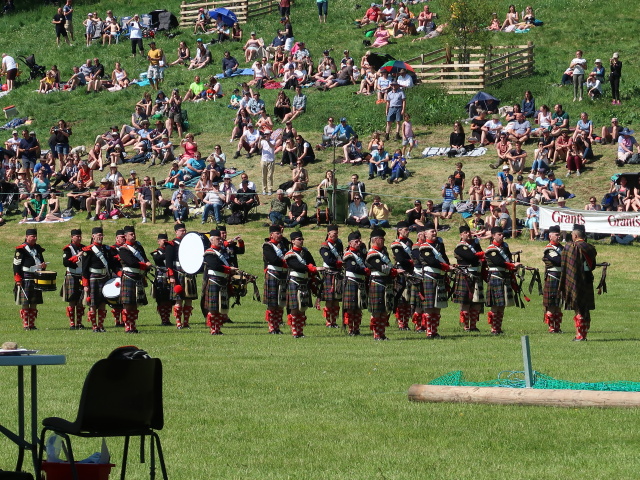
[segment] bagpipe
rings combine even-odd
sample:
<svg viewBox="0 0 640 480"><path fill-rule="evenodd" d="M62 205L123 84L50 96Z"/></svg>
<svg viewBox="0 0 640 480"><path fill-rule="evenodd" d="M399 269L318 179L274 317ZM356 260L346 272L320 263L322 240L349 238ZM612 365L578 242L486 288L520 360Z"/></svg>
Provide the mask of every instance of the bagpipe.
<svg viewBox="0 0 640 480"><path fill-rule="evenodd" d="M229 296L234 298L234 302L231 306L231 308L241 304L241 298L247 295L248 291L248 285L253 284L253 300L260 302L261 298L258 286L257 285L257 277L243 270L237 270L229 280L228 287Z"/></svg>

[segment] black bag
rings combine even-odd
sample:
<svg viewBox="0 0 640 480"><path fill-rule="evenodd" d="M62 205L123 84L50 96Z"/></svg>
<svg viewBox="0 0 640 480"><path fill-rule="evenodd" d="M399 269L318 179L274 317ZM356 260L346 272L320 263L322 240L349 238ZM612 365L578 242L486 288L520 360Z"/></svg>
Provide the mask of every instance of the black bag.
<svg viewBox="0 0 640 480"><path fill-rule="evenodd" d="M151 358L146 351L142 350L135 346L123 346L115 349L108 355L107 359L119 359L117 360L126 359L134 360L139 359L147 359Z"/></svg>
<svg viewBox="0 0 640 480"><path fill-rule="evenodd" d="M125 160L125 163L146 163L146 162L149 158L149 154L144 152L138 154L134 156L129 159Z"/></svg>
<svg viewBox="0 0 640 480"><path fill-rule="evenodd" d="M228 216L226 220L227 225L239 225L244 223L244 220L242 211L237 211Z"/></svg>
<svg viewBox="0 0 640 480"><path fill-rule="evenodd" d="M636 153L635 153L627 160L627 164L640 164L640 154Z"/></svg>
<svg viewBox="0 0 640 480"><path fill-rule="evenodd" d="M4 471L0 470L0 480L34 480L33 474L26 472L14 472Z"/></svg>
<svg viewBox="0 0 640 480"><path fill-rule="evenodd" d="M284 191L285 191L290 188L292 188L294 184L293 180L291 180L280 184L278 188Z"/></svg>

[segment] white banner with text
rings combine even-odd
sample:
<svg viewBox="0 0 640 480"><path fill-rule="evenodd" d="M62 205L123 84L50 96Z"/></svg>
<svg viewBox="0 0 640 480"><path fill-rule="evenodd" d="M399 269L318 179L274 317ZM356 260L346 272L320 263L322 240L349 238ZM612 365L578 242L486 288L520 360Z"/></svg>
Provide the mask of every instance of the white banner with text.
<svg viewBox="0 0 640 480"><path fill-rule="evenodd" d="M593 233L621 234L640 235L640 212L635 212L589 211L575 209L540 207L540 227L543 231L553 225L559 225L562 231L572 231L574 224L584 225L586 232Z"/></svg>

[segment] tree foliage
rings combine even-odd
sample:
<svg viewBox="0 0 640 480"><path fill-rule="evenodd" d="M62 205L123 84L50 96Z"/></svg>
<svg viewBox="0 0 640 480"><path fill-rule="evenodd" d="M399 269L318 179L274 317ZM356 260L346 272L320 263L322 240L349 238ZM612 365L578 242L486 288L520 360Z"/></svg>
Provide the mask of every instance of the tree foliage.
<svg viewBox="0 0 640 480"><path fill-rule="evenodd" d="M470 47L487 46L490 33L487 29L490 23L492 17L492 13L496 11L496 6L493 1L479 0L455 0L449 3L448 9L450 13L450 17L448 21L448 27L444 30L449 45L453 47L457 47L461 50L459 59L461 63L469 63L469 53Z"/></svg>

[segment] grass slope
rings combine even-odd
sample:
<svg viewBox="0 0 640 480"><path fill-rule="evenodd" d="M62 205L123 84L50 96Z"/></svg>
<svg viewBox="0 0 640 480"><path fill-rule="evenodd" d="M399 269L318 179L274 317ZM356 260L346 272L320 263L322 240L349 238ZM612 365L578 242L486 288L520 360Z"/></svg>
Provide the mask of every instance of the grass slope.
<svg viewBox="0 0 640 480"><path fill-rule="evenodd" d="M310 311L305 340L266 335L263 307L247 298L230 313L236 324L225 327L225 337L210 337L199 316L190 332L161 328L152 305L141 309L141 334L132 338L110 327L105 335L67 331L63 302L54 293L47 293L36 332L23 332L10 294L13 284L9 270L14 246L19 243L25 230L11 221L0 238L0 263L7 269L0 279L0 306L7 310L0 320L0 341L14 340L26 347L67 355L68 365L40 369L40 414L73 417L84 377L91 364L117 346L133 342L164 361L166 427L162 435L171 478L192 479L215 478L476 479L537 478L634 478L640 466L632 426L638 422L638 410L564 409L536 407L411 404L405 398L410 384L422 383L453 370L463 370L468 380L494 379L501 370L521 370L520 334L531 335L534 369L558 378L576 381L636 380L639 374L636 358L639 337L636 326L638 273L624 266L637 256L637 247L598 246L600 259L610 261L609 294L598 299L589 343L571 344L571 333L555 336L546 335L540 300L535 294L527 310L508 309L504 338L489 338L485 323L479 336L461 334L454 305L443 313L442 341L428 343L421 335L390 329L391 342L374 343L370 335L349 339L343 332L325 329L319 312ZM539 103L568 102L570 91L552 87L577 48L583 48L590 63L618 49L624 62L638 49L638 38L621 32L632 31L627 2L543 1L533 6L547 25L525 36L498 36L504 43L522 43L531 38L537 46L536 75L490 91L505 102L518 101L524 88L532 89ZM35 95L33 85L24 85L0 101L0 107L16 103L22 115L34 115L40 138L46 140L48 127L60 117L73 122L74 143L87 143L110 124L126 122L141 89L87 96L83 93ZM1 19L2 50L17 54L35 53L39 64L56 63L64 71L95 54L109 67L119 58L132 76L143 70L145 62L128 58L129 44L85 49L77 38L74 49L53 47L51 11L33 3L30 11ZM295 34L309 41L314 56L332 46L336 57L346 46L357 59L363 52L361 31L353 28L350 21L363 12L353 10L354 1L332 2L328 25L318 27L313 1L294 5ZM328 115L348 116L353 126L365 134L383 126L383 107L351 94L354 88L340 88L328 94L309 91L310 112L295 125L313 141ZM421 146L446 144L450 121L459 117L465 100L420 87L409 93L409 109L419 130ZM411 160L417 175L395 187L372 181L369 189L384 194L399 219L410 198L436 196L453 162L443 159ZM233 112L220 102L188 106L191 126L205 152L228 138ZM592 172L567 182L569 190L579 193L573 206L582 206L586 195L601 191L613 171L613 148L597 148ZM615 112L626 125L635 122L637 66L625 63L622 107L614 108L602 102L586 107L600 125ZM52 268L62 273L60 249L68 239L68 230L80 224L87 235L92 225L74 219L66 225L40 225L40 239ZM240 265L257 274L261 268L260 247L265 230L255 223L231 229L245 238L249 248ZM6 398L2 424L15 426L14 370L1 370ZM111 7L118 16L135 11L128 1L77 5L76 27L89 9L103 11ZM440 40L413 45L401 40L387 50L400 59L442 46ZM511 242L529 265L540 266L541 244L517 240ZM492 177L487 156L464 162L468 176ZM278 21L275 13L245 27L270 39ZM139 238L151 250L158 232L171 229L171 224L139 226ZM168 70L166 87L186 88L193 75L181 69ZM7 469L13 464L15 452L7 440L0 439L0 467ZM194 44L194 37L187 31L173 40L160 40L171 58L180 38ZM325 234L320 230L308 230L307 245L315 253ZM328 151L312 169L312 179L318 181L332 154ZM76 442L79 458L100 448L96 441ZM130 479L146 478L146 466L131 463ZM256 161L231 162L257 176ZM109 442L116 463L120 464L120 444ZM109 238L124 221L104 224ZM338 178L345 183L352 170L339 166ZM136 2L136 11L149 11L156 5ZM585 106L567 104L573 119ZM444 2L433 0L432 11L445 12ZM450 251L457 237L450 232L444 236ZM277 182L288 179L288 170L278 170ZM275 92L266 91L267 105L272 105ZM571 332L571 318L566 316L565 331ZM224 80L226 93L236 82ZM165 6L177 13L177 1ZM499 12L504 12L508 2L499 2ZM216 59L223 48L213 47ZM162 177L156 168L147 172Z"/></svg>

